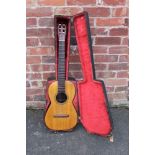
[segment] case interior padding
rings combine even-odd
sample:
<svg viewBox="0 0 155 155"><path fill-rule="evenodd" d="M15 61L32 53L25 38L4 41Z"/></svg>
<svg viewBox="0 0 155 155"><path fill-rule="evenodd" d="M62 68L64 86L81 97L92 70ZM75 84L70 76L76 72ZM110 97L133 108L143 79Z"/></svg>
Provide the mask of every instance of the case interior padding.
<svg viewBox="0 0 155 155"><path fill-rule="evenodd" d="M80 59L82 67L83 77L84 77L82 81L78 81L78 94L79 102L80 118L83 125L88 132L101 135L106 136L110 134L112 130L112 126L108 110L106 94L106 91L104 87L103 88L104 83L98 80L96 80L95 75L93 59L91 37L89 25L89 21L87 12L83 12L83 13L76 15L73 22L74 23L75 33L78 47Z"/></svg>

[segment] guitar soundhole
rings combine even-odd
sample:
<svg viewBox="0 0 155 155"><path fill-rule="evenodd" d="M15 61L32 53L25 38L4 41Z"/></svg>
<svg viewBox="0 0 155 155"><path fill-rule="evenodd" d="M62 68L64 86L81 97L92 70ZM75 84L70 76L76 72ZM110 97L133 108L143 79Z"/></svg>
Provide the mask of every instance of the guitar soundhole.
<svg viewBox="0 0 155 155"><path fill-rule="evenodd" d="M62 103L66 101L67 99L67 97L65 93L58 93L56 97L56 100L60 103Z"/></svg>

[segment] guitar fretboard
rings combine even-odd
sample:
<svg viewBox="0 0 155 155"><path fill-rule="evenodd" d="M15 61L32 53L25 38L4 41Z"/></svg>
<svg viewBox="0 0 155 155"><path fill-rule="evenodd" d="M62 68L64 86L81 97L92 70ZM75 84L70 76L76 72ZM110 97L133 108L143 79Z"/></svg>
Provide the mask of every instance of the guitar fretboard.
<svg viewBox="0 0 155 155"><path fill-rule="evenodd" d="M65 41L60 41L59 39L59 45L58 52L59 50L58 55L58 92L65 92Z"/></svg>

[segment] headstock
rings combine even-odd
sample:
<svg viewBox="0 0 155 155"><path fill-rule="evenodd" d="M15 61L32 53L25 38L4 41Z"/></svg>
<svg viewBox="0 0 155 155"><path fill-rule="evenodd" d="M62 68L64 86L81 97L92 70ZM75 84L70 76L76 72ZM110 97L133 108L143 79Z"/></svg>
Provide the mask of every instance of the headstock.
<svg viewBox="0 0 155 155"><path fill-rule="evenodd" d="M59 41L65 41L66 31L66 25L64 24L58 24L58 31Z"/></svg>

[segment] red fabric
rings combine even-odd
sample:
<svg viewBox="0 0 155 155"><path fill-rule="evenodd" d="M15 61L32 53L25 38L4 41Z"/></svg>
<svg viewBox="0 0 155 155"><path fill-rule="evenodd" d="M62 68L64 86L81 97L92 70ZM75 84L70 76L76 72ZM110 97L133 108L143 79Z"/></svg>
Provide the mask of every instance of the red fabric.
<svg viewBox="0 0 155 155"><path fill-rule="evenodd" d="M83 77L84 77L83 81L79 81L78 84L78 95L79 99L80 117L82 123L85 128L88 132L102 135L107 136L105 135L111 134L110 133L112 129L110 119L107 108L105 95L104 92L102 83L93 79L93 72L91 60L90 47L90 43L88 39L88 28L87 30L88 23L86 23L86 15L88 15L84 13L79 15L75 16L74 21L75 32L79 51L80 59L82 66Z"/></svg>

